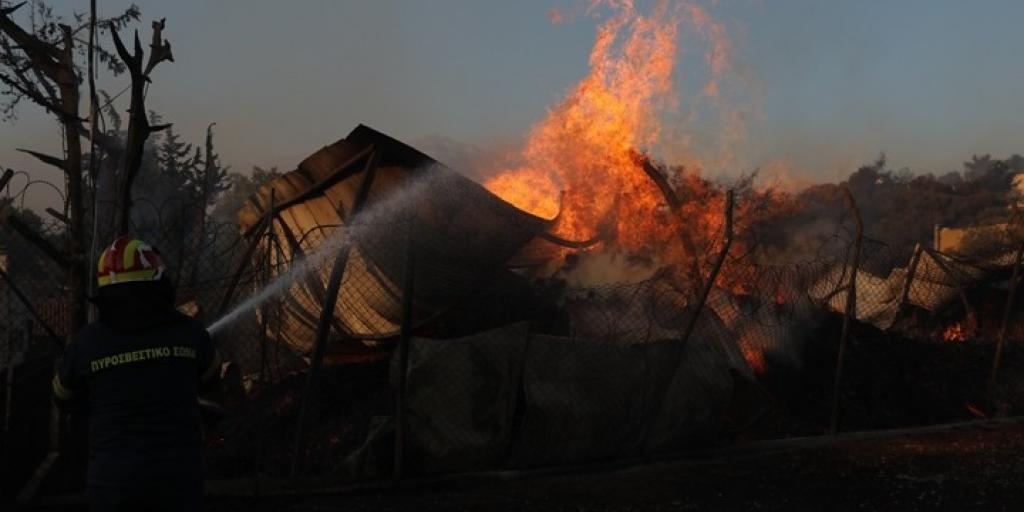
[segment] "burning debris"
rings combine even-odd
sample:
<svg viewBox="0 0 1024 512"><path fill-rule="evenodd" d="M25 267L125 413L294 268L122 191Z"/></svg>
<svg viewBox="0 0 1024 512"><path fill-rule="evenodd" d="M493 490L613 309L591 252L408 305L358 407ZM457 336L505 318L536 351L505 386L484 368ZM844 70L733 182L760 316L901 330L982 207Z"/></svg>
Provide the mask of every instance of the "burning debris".
<svg viewBox="0 0 1024 512"><path fill-rule="evenodd" d="M722 143L742 132L734 112L718 100L723 76L728 73L730 44L721 25L696 4L660 2L649 15L639 12L631 2L616 3L611 16L601 26L590 57L590 72L531 130L519 157L503 168L485 170L493 176L484 185L497 196L526 211L552 221L552 233L567 239L598 241L593 250L643 258L672 270L680 278L697 284L705 273L705 261L716 252L722 238L725 189L700 176L728 157L713 158L692 152L678 158L684 165L658 167L639 151L665 144L664 110L673 110L679 29L687 28L705 37L707 77L699 99L713 102L723 119ZM744 197L736 211L737 254L743 253L752 242L746 235L753 227L786 211L785 196L770 190L757 191L742 181L735 186Z"/></svg>
<svg viewBox="0 0 1024 512"><path fill-rule="evenodd" d="M985 324L965 299L970 289L990 285L1017 261L1004 254L983 261L922 247L882 262L872 255L884 244L849 236L832 210L839 188L822 186L795 193L755 185L751 175L727 185L703 177L731 158L673 148L677 165L661 165L649 157L665 144L662 111L672 109L677 33L684 24L706 37L709 77L700 95L715 104L728 68L729 44L720 25L695 4L661 3L647 16L627 2L614 3L590 55L591 72L532 129L516 159L494 162L481 186L408 145L362 125L305 160L293 171L266 183L239 214L239 222L255 253L268 255L268 271L256 285L280 291L275 308L256 309L262 337L315 360L314 342L321 318L330 323L326 363L350 363L388 357L402 332L411 336L408 369L392 366L392 384L408 391L408 451L423 472L543 465L650 453L726 438L762 420L783 423L781 435L823 432L828 407L846 399L854 410L841 424L864 428L913 424L905 404L927 397L922 418L957 418L978 413L986 398L970 386L983 364L955 376L958 391L936 383L958 361L987 359L969 343ZM391 417L367 432L368 440L338 471L364 474L383 457L377 451L395 427ZM845 188L886 185L884 161L854 175ZM852 356L840 352L836 328L842 314L854 321ZM923 383L905 396L889 397L884 387L912 372ZM725 147L741 133L735 113L724 108L721 137ZM854 384L833 383L835 361L850 357ZM935 365L905 371L924 354L934 357ZM877 414L857 410L871 401L886 403ZM870 246L867 258L850 257L862 242ZM949 310L964 303L965 318L950 319Z"/></svg>

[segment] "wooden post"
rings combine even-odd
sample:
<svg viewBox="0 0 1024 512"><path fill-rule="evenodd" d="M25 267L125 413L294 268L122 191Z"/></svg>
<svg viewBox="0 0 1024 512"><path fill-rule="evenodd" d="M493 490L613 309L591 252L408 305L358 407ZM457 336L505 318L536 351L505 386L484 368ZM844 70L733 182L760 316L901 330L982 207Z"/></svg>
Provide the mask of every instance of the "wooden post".
<svg viewBox="0 0 1024 512"><path fill-rule="evenodd" d="M845 353L849 332L849 326L852 318L856 318L856 308L857 288L856 284L860 255L863 231L863 225L859 210L853 197L848 188L844 188L845 199L856 224L856 230L852 257L850 263L850 282L847 288L844 316L838 351L835 378L833 389L832 412L830 421L829 432L834 435L838 429L841 388Z"/></svg>
<svg viewBox="0 0 1024 512"><path fill-rule="evenodd" d="M1024 243L1022 243L1016 253L1013 271L1010 282L1010 286L1002 317L991 371L988 384L988 394L990 402L994 407L996 399L998 373L1001 363L1002 353L1004 349L1006 336L1010 319L1012 315L1016 291L1019 286L1021 278L1021 272L1022 258L1024 258Z"/></svg>
<svg viewBox="0 0 1024 512"><path fill-rule="evenodd" d="M395 405L394 478L400 479L404 477L405 395L409 360L409 344L411 335L415 288L415 266L416 252L414 218L410 216L406 226L406 247L403 292L402 293L402 304L401 327L398 350L399 363Z"/></svg>

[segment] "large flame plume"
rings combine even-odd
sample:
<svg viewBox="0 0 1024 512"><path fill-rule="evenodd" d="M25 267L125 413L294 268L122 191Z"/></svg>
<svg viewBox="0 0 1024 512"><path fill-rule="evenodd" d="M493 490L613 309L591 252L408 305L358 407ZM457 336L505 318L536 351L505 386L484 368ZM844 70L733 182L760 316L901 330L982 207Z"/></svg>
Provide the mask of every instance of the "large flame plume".
<svg viewBox="0 0 1024 512"><path fill-rule="evenodd" d="M731 47L723 27L700 5L689 2L658 1L645 15L632 0L604 0L591 3L588 10L592 14L611 13L599 27L589 58L590 72L530 132L522 152L521 165L500 172L485 184L488 189L516 206L545 218L556 218L554 233L569 239L584 240L599 236L605 247L645 254L670 262L695 262L722 232L722 191L698 176L705 163L690 155L677 166L659 169L681 200L670 208L663 193L644 170L642 155L680 133L679 125L663 128L664 114L681 111L675 82L681 31L698 34L704 43L703 84L699 97L712 105L722 101L720 81L728 73ZM733 144L741 127L733 111L725 112L722 138ZM686 141L671 141L677 149ZM695 112L693 104L682 110Z"/></svg>

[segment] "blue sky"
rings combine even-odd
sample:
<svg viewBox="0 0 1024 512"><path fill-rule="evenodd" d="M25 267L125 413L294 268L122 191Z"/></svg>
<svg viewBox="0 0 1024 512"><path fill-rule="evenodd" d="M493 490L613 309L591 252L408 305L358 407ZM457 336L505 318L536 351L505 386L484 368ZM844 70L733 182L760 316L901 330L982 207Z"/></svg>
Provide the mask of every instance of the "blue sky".
<svg viewBox="0 0 1024 512"><path fill-rule="evenodd" d="M587 72L587 57L593 41L595 22L572 0L486 2L465 0L400 1L136 0L144 13L143 38L148 38L148 20L165 16L176 62L162 64L155 72L148 102L190 140L200 142L207 123L217 122L218 147L224 161L242 172L257 164L290 169L309 153L341 137L360 121L413 144L440 137L478 146L508 143L521 136ZM725 26L734 45L737 76L760 99L751 105L747 136L736 150L743 168L783 161L797 177L834 181L885 151L894 166L938 173L957 169L973 152L1004 156L1024 150L1024 67L1023 2L1008 0L953 1L719 0L708 8ZM0 163L58 183L61 176L13 151L17 146L59 152L58 132L50 119L26 104L16 124L0 124ZM58 11L87 10L87 0L52 1ZM101 13L112 13L131 3L123 0L98 0ZM29 198L30 205L51 202L53 193L39 187ZM125 78L104 78L104 87L115 92L126 84ZM567 15L564 23L551 24L547 13L555 7ZM700 65L682 62L681 75L701 74Z"/></svg>

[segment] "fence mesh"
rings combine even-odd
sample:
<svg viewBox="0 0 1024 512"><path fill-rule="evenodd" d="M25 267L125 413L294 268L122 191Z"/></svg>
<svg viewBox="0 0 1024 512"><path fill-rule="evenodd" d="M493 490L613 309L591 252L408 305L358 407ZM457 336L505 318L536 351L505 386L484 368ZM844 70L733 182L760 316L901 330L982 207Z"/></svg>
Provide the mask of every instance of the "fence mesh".
<svg viewBox="0 0 1024 512"><path fill-rule="evenodd" d="M865 237L861 242L854 293L850 294L854 241L851 231L838 230L829 247L798 263L760 263L745 255L727 257L715 285L701 302L702 280L654 270L633 281L587 284L564 278L529 280L530 269L498 267L459 255L436 234L408 219L356 226L322 225L303 232L291 232L283 221L244 238L235 226L208 222L194 231L155 222L139 228L140 234L164 252L182 309L210 325L230 316L212 335L230 362L222 368L222 387L204 401L208 473L214 479L316 475L345 480L477 470L538 467L662 453L729 442L743 431L769 437L826 432L842 321L849 297L855 298L846 377L839 390L841 428L877 428L953 420L1014 409L1023 395L1018 379L1003 378L991 394L985 386L998 340L1020 337L1019 307L1002 326L1016 247L1006 243L996 257L975 261L921 247L911 253ZM4 449L23 444L20 477L4 479L14 489L48 449L46 430L23 428L49 418L48 402L21 398L46 394L59 343L71 335L65 273L36 246L5 230L3 268L10 279L0 283L0 359L4 364ZM311 377L319 322L329 302L330 275L338 257L345 257L336 306L330 312L322 369ZM1022 368L1019 350L1007 343L1002 364L1008 373ZM411 285L414 298L403 344L404 293ZM64 240L61 224L44 224L40 229L57 244ZM717 244L701 263L702 277L711 273ZM485 243L469 235L461 242L472 248Z"/></svg>

